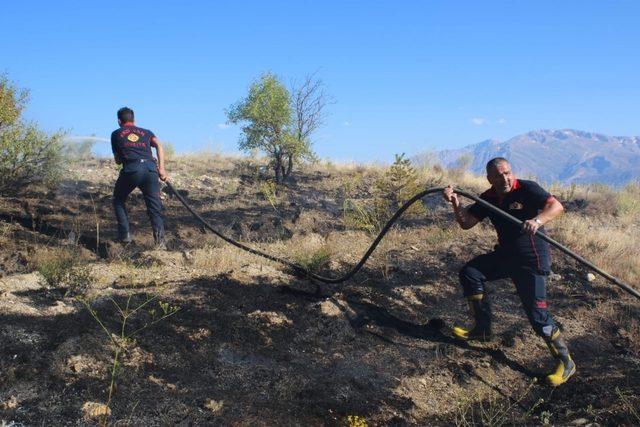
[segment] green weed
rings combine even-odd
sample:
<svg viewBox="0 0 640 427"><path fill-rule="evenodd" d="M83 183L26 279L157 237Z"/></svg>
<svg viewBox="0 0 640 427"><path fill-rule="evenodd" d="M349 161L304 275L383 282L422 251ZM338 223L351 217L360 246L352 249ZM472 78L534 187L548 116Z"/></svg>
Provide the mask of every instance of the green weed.
<svg viewBox="0 0 640 427"><path fill-rule="evenodd" d="M84 294L94 279L89 268L79 264L78 254L72 250L63 249L63 250L45 252L38 255L36 259L36 271L40 272L42 284L50 288L65 289L65 296L72 295L79 295Z"/></svg>
<svg viewBox="0 0 640 427"><path fill-rule="evenodd" d="M136 345L135 336L146 329L177 313L180 308L158 300L159 295L148 295L140 303L132 304L133 294L130 294L123 306L110 296L109 300L116 309L119 327L115 330L110 330L104 320L93 306L91 301L80 296L76 299L85 307L107 336L112 345L113 355L109 381L107 401L105 405L107 409L112 401L118 375L122 372L121 358ZM105 410L101 425L106 426L110 411ZM135 329L128 326L134 318L136 324L143 324ZM156 301L158 306L153 305Z"/></svg>
<svg viewBox="0 0 640 427"><path fill-rule="evenodd" d="M277 210L278 199L277 192L277 184L272 180L268 180L266 181L262 181L259 185L259 189L261 193L265 199L272 207L276 212Z"/></svg>
<svg viewBox="0 0 640 427"><path fill-rule="evenodd" d="M318 249L307 252L298 252L294 257L295 262L300 265L308 271L313 272L317 272L326 265L327 265L331 257L331 251L325 246Z"/></svg>

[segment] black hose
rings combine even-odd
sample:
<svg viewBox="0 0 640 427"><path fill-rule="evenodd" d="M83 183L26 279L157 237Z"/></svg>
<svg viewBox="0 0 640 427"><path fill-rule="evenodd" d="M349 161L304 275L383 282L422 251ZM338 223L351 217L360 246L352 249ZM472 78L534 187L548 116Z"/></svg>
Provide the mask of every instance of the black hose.
<svg viewBox="0 0 640 427"><path fill-rule="evenodd" d="M335 284L343 282L351 278L361 269L388 231L399 218L411 205L429 194L442 193L445 188L439 187L431 188L418 193L402 205L386 223L358 263L348 272L342 276L335 278L325 277L309 271L303 267L290 261L247 246L224 235L214 228L191 207L169 181L165 181L166 185L190 213L201 222L203 226L228 243L248 252L282 264L301 274L324 283ZM637 298L640 299L640 292L616 278L605 272L593 264L543 233L537 232L538 236L567 255L588 267L603 277ZM454 192L476 202L513 223L521 227L523 222L482 199L461 189L456 188Z"/></svg>

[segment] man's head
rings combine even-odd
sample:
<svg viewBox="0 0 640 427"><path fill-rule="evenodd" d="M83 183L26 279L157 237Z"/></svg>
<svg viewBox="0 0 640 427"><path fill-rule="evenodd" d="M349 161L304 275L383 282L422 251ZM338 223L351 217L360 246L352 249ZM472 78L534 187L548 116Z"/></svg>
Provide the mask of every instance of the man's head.
<svg viewBox="0 0 640 427"><path fill-rule="evenodd" d="M133 110L127 107L123 107L118 110L117 115L119 125L122 125L129 122L134 122L134 114Z"/></svg>
<svg viewBox="0 0 640 427"><path fill-rule="evenodd" d="M486 166L487 178L496 194L504 194L509 193L512 189L516 179L511 170L511 167L507 159L500 157L496 157L488 162Z"/></svg>

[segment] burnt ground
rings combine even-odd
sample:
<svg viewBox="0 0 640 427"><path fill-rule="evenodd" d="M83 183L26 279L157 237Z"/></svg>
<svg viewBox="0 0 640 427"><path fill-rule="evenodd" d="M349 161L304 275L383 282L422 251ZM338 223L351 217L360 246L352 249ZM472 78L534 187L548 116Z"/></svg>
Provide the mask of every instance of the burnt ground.
<svg viewBox="0 0 640 427"><path fill-rule="evenodd" d="M75 170L78 179L68 179L58 189L0 199L0 373L0 422L30 425L98 424L104 420L87 410L87 403L107 403L115 345L93 316L69 288L45 285L36 270L40 251L74 251L80 264L92 270L93 281L85 297L106 329L117 336L123 325L116 305L136 307L152 297L156 299L127 319L126 332L142 329L129 342L121 342L121 363L117 368L108 424L161 425L177 424L264 425L355 425L361 419L372 425L441 425L566 424L635 425L640 424L640 346L637 320L640 304L602 281L585 282L585 270L557 254L548 290L552 313L561 326L579 370L569 383L552 390L539 380L553 365L543 342L531 332L510 282L500 281L490 286L496 319L494 342L478 344L455 341L448 331L453 322L466 318L465 303L460 296L456 273L465 260L490 248L494 237L488 226L474 232L437 233L452 227L447 209L437 198L427 200L428 213L405 221L359 274L342 285L324 285L291 276L278 265L232 251L201 228L170 194L165 196L169 251L154 251L141 197L133 194L129 204L136 243L124 248L111 242L115 232L109 196L116 173L106 161L96 160ZM319 236L336 247L322 273L338 275L357 259L371 236L348 230L341 220L344 196L340 184L349 174L338 171L305 171L297 174L273 207L257 187L260 177L231 162L195 172L174 165L174 183L204 216L234 238L286 255L299 242ZM161 303L178 309L172 316L146 327L161 315Z"/></svg>

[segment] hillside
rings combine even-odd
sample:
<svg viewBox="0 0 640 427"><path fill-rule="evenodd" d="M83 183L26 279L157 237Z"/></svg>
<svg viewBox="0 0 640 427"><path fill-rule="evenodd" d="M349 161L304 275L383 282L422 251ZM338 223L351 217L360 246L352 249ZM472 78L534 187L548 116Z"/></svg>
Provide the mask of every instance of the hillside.
<svg viewBox="0 0 640 427"><path fill-rule="evenodd" d="M576 376L556 390L538 381L553 365L544 342L532 333L510 281L498 281L491 286L497 339L490 343L465 343L452 339L449 326L468 317L456 273L468 258L492 249L496 235L486 223L465 232L454 225L449 209L439 196L424 200L425 211L403 219L383 242L362 271L346 283L328 286L293 276L281 266L233 248L202 229L174 197L164 192L169 250L154 250L142 197L136 192L128 201L135 243L124 247L112 242L115 232L110 196L117 172L110 160L93 159L73 166L58 189L35 191L18 198L0 197L0 421L4 425L60 425L99 424L107 413L109 425L484 425L540 424L573 425L636 425L640 423L640 303L599 278L588 283L585 269L556 253L548 293L551 310L562 329L578 367ZM385 172L381 167L312 165L295 172L291 184L273 191L262 164L253 159L202 155L172 159L167 166L173 183L208 220L236 239L337 277L357 261L373 238L346 218L344 206L373 199L375 184ZM640 189L631 186L618 192L594 187L554 188L554 193L564 202L568 212L549 229L552 236L637 288L640 264L634 240L640 228ZM424 170L418 178L424 188L451 182L475 192L484 190L485 179L453 171Z"/></svg>
<svg viewBox="0 0 640 427"><path fill-rule="evenodd" d="M454 167L461 156L468 156L471 160L470 171L482 175L487 161L498 156L508 158L519 173L524 176L532 176L543 182L552 183L573 184L602 183L615 186L623 185L631 181L640 179L640 137L615 137L576 130L566 129L562 130L540 130L517 136L506 141L488 140L459 149L439 151L435 156L445 167Z"/></svg>

